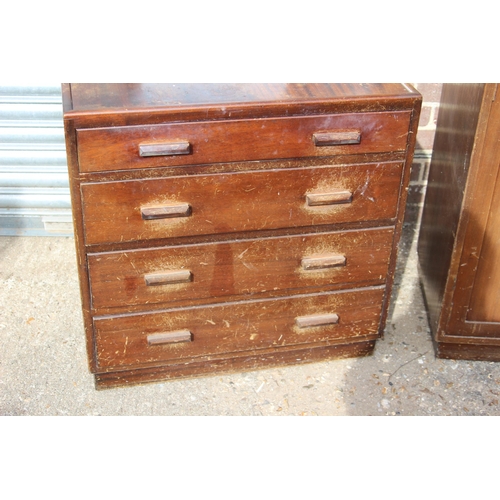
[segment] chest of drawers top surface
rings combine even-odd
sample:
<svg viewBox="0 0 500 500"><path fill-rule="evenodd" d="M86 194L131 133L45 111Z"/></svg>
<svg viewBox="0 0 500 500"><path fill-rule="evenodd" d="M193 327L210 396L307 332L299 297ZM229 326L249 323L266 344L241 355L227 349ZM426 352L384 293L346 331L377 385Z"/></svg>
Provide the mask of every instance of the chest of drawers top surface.
<svg viewBox="0 0 500 500"><path fill-rule="evenodd" d="M213 119L228 119L298 115L318 113L372 111L411 109L415 101L420 99L420 94L406 84L333 84L329 83L313 84L137 84L73 84L63 84L63 103L65 118L75 120L79 126L107 126L123 124L162 123L167 115L173 121Z"/></svg>

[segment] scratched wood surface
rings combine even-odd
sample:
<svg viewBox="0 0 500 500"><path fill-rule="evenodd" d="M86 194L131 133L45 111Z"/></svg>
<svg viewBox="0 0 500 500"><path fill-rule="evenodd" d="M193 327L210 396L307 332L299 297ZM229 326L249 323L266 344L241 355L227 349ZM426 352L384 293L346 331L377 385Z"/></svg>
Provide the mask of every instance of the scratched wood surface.
<svg viewBox="0 0 500 500"><path fill-rule="evenodd" d="M257 84L89 84L63 84L63 104L65 117L77 127L108 126L165 123L167 117L169 122L181 121L223 119L241 119L280 116L302 116L314 114L400 110L410 110L422 100L420 94L408 85L391 83L373 84L345 83Z"/></svg>
<svg viewBox="0 0 500 500"><path fill-rule="evenodd" d="M313 343L326 344L330 341L342 339L349 340L367 340L375 338L378 334L384 286L350 291L255 301L244 301L132 316L103 317L94 319L96 335L96 347L99 367L106 370L128 366L139 366L169 360L179 360L242 351L254 352L260 350ZM148 335L188 329L192 334L192 341L165 345L148 345L147 339ZM301 328L295 323L298 316L332 313L339 315L339 323Z"/></svg>
<svg viewBox="0 0 500 500"><path fill-rule="evenodd" d="M312 234L190 245L175 246L152 249L93 254L88 256L93 309L96 314L106 314L139 311L148 308L171 307L178 304L201 299L218 300L222 297L243 298L266 294L282 294L288 290L304 291L315 288L324 289L342 286L376 285L385 283L392 246L394 227L377 229ZM174 271L185 270L184 281L166 281L164 285L148 286L144 277L170 271ZM342 255L345 260L330 267L324 256ZM308 268L301 262L305 259L315 257L320 262Z"/></svg>
<svg viewBox="0 0 500 500"><path fill-rule="evenodd" d="M375 340L365 340L361 337L355 342L352 338L349 344L332 341L327 345L309 344L298 346L284 346L279 349L274 348L248 352L250 351L233 352L230 357L224 354L205 357L192 358L189 363L164 362L150 366L141 366L140 368L128 367L118 370L95 373L96 389L105 389L182 378L191 378L221 373L228 374L268 368L302 364L327 360L369 356L374 350Z"/></svg>
<svg viewBox="0 0 500 500"><path fill-rule="evenodd" d="M407 142L409 111L390 113L343 114L285 118L186 123L177 123L162 125L84 129L77 132L79 163L82 172L92 172L227 162L288 158L389 152L405 150ZM360 136L360 142L334 145L322 145L313 140L314 134L321 131L340 131L353 128ZM156 147L157 154L141 156L143 146ZM181 155L174 149L174 145L184 145ZM163 151L175 150L175 153L162 154L160 149L163 144Z"/></svg>
<svg viewBox="0 0 500 500"><path fill-rule="evenodd" d="M355 221L391 220L396 217L402 169L402 163L397 162L286 170L257 171L245 173L171 177L167 179L82 184L83 209L85 221L85 240L88 245L129 241L237 232L344 223ZM191 206L190 215L153 220L144 220L140 207L160 207L186 203ZM324 194L337 189L352 191L352 202L307 206L306 197L309 193Z"/></svg>

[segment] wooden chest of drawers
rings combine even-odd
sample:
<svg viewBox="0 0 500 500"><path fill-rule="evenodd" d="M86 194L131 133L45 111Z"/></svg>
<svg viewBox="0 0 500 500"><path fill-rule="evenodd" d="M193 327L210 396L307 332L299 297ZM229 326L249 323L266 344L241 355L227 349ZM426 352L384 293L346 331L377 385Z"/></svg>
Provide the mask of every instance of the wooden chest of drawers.
<svg viewBox="0 0 500 500"><path fill-rule="evenodd" d="M64 84L63 89L65 128L82 299L90 369L101 387L313 361L370 354L385 325L422 96L405 84Z"/></svg>

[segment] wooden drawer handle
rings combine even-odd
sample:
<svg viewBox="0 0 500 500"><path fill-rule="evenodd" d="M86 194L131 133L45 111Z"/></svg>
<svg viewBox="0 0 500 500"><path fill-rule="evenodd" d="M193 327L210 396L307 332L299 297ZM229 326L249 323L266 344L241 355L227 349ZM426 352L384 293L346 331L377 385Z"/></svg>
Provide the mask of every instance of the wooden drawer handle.
<svg viewBox="0 0 500 500"><path fill-rule="evenodd" d="M186 155L191 153L191 144L186 141L181 141L177 142L158 143L150 144L139 144L139 154L141 157L164 156L182 155Z"/></svg>
<svg viewBox="0 0 500 500"><path fill-rule="evenodd" d="M334 324L338 324L339 320L339 316L336 314L317 314L315 315L302 316L296 318L296 325L300 328L319 326Z"/></svg>
<svg viewBox="0 0 500 500"><path fill-rule="evenodd" d="M152 207L141 207L141 212L143 220L149 220L182 217L186 217L191 215L191 206L187 203L179 203L181 204L176 204Z"/></svg>
<svg viewBox="0 0 500 500"><path fill-rule="evenodd" d="M320 147L327 146L331 146L351 144L359 144L361 141L361 130L350 129L348 130L343 130L331 132L318 132L313 134L313 141L316 146Z"/></svg>
<svg viewBox="0 0 500 500"><path fill-rule="evenodd" d="M155 286L189 282L192 281L192 274L190 270L176 270L174 271L146 274L144 277L147 286Z"/></svg>
<svg viewBox="0 0 500 500"><path fill-rule="evenodd" d="M304 257L301 261L301 265L304 270L313 270L345 266L346 264L346 259L345 255L339 254L325 254L327 255Z"/></svg>
<svg viewBox="0 0 500 500"><path fill-rule="evenodd" d="M167 344L185 342L192 342L192 333L188 330L180 330L164 333L152 334L147 336L148 345L152 345Z"/></svg>
<svg viewBox="0 0 500 500"><path fill-rule="evenodd" d="M315 206L337 204L346 204L352 202L352 192L347 190L340 189L336 189L326 193L311 193L306 195L307 205L311 206Z"/></svg>

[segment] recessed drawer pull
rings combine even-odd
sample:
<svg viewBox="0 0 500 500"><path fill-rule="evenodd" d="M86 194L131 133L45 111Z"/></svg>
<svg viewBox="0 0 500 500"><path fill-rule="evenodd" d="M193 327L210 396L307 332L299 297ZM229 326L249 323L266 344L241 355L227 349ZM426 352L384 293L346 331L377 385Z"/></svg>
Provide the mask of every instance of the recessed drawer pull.
<svg viewBox="0 0 500 500"><path fill-rule="evenodd" d="M347 190L340 189L336 189L325 193L311 193L306 195L307 205L311 206L315 206L337 204L344 204L352 202L352 192Z"/></svg>
<svg viewBox="0 0 500 500"><path fill-rule="evenodd" d="M301 261L301 265L304 270L312 270L328 268L346 266L346 259L345 255L339 254L329 254L313 257L304 257Z"/></svg>
<svg viewBox="0 0 500 500"><path fill-rule="evenodd" d="M148 144L139 144L139 155L142 157L163 156L167 156L186 155L191 153L191 144L186 141L181 141L177 142L160 143Z"/></svg>
<svg viewBox="0 0 500 500"><path fill-rule="evenodd" d="M351 144L359 144L361 141L361 131L354 129L350 129L348 130L341 130L333 132L318 132L313 134L313 141L315 145L319 147L326 146L346 145Z"/></svg>
<svg viewBox="0 0 500 500"><path fill-rule="evenodd" d="M148 345L152 345L167 344L185 342L192 342L192 333L188 330L180 330L164 333L152 334L147 336Z"/></svg>
<svg viewBox="0 0 500 500"><path fill-rule="evenodd" d="M146 220L162 219L167 218L186 217L191 215L191 206L187 203L182 203L178 204L150 207L141 207L142 218Z"/></svg>
<svg viewBox="0 0 500 500"><path fill-rule="evenodd" d="M335 324L339 323L339 316L336 314L318 314L314 315L303 316L295 318L296 324L299 328L303 328Z"/></svg>
<svg viewBox="0 0 500 500"><path fill-rule="evenodd" d="M179 283L183 283L192 281L192 274L190 270L175 270L177 271L172 271L157 273L146 274L144 277L147 286L155 286L171 284Z"/></svg>

